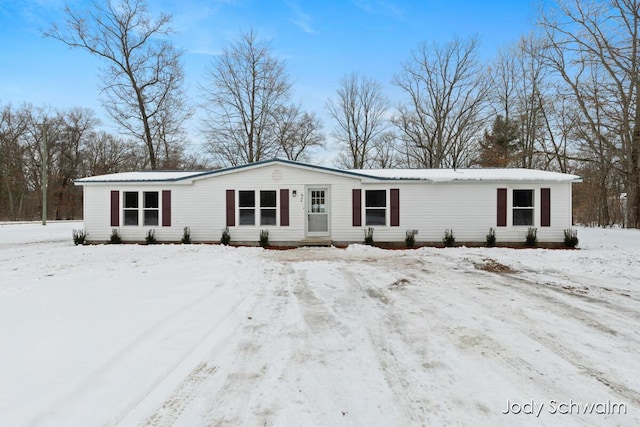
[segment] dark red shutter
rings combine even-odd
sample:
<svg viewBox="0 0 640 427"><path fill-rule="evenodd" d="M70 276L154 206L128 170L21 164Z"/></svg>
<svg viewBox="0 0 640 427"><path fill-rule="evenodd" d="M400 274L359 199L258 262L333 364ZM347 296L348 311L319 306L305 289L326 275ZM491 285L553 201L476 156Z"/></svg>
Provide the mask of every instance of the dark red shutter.
<svg viewBox="0 0 640 427"><path fill-rule="evenodd" d="M235 226L235 190L226 190L226 226Z"/></svg>
<svg viewBox="0 0 640 427"><path fill-rule="evenodd" d="M362 202L361 197L361 189L352 189L352 226L356 227L357 226L361 226L362 222L362 217L361 206Z"/></svg>
<svg viewBox="0 0 640 427"><path fill-rule="evenodd" d="M111 191L111 227L119 227L119 219L120 215L119 202L120 197L119 195L119 191Z"/></svg>
<svg viewBox="0 0 640 427"><path fill-rule="evenodd" d="M399 189L390 189L390 226L399 226L400 224Z"/></svg>
<svg viewBox="0 0 640 427"><path fill-rule="evenodd" d="M162 190L162 226L165 227L171 226L171 190Z"/></svg>
<svg viewBox="0 0 640 427"><path fill-rule="evenodd" d="M507 226L507 189L503 188L497 188L497 226Z"/></svg>
<svg viewBox="0 0 640 427"><path fill-rule="evenodd" d="M280 189L280 226L289 226L289 189Z"/></svg>
<svg viewBox="0 0 640 427"><path fill-rule="evenodd" d="M546 227L550 227L550 188L541 188L541 226Z"/></svg>

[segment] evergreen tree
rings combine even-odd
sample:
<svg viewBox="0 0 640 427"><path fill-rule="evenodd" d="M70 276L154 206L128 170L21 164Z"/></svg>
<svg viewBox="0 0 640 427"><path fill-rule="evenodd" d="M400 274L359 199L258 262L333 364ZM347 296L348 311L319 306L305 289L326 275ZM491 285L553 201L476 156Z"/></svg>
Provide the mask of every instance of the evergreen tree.
<svg viewBox="0 0 640 427"><path fill-rule="evenodd" d="M516 121L498 115L494 122L490 133L485 130L484 137L480 144L481 150L479 158L477 163L481 166L486 167L507 167L511 165L517 146L517 142L519 138L519 127Z"/></svg>

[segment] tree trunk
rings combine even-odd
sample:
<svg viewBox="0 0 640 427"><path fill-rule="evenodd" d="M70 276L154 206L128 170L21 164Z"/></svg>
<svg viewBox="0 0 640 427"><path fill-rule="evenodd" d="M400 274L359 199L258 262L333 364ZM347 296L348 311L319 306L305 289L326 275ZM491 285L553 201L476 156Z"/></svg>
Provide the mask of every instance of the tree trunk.
<svg viewBox="0 0 640 427"><path fill-rule="evenodd" d="M638 146L640 143L640 136L639 131L640 129L636 128L632 144L630 156L630 169L627 176L627 209L626 216L627 228L638 228L640 225L640 171L639 162L640 158L638 150Z"/></svg>
<svg viewBox="0 0 640 427"><path fill-rule="evenodd" d="M611 225L609 206L608 194L607 187L607 174L603 169L599 172L601 172L598 191L600 195L600 206L598 218L598 226L607 226Z"/></svg>

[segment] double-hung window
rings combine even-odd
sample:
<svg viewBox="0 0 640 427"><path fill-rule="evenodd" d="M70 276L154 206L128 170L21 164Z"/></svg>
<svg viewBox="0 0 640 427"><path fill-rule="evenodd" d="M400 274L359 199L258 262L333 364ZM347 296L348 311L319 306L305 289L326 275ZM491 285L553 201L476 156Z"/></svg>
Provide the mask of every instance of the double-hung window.
<svg viewBox="0 0 640 427"><path fill-rule="evenodd" d="M139 223L139 205L138 192L124 192L123 199L124 226L137 226Z"/></svg>
<svg viewBox="0 0 640 427"><path fill-rule="evenodd" d="M262 225L273 226L277 225L277 192L273 190L252 191L238 191L238 199L239 225Z"/></svg>
<svg viewBox="0 0 640 427"><path fill-rule="evenodd" d="M255 191L239 191L239 225L255 225Z"/></svg>
<svg viewBox="0 0 640 427"><path fill-rule="evenodd" d="M534 225L534 190L513 190L513 207L512 211L513 215L513 226L524 225L530 226Z"/></svg>
<svg viewBox="0 0 640 427"><path fill-rule="evenodd" d="M365 195L365 225L370 226L382 226L386 225L386 208L387 204L386 198L387 190L366 190Z"/></svg>
<svg viewBox="0 0 640 427"><path fill-rule="evenodd" d="M124 226L159 226L161 223L161 216L163 217L162 222L162 226L170 226L171 222L170 193L172 192L168 191L122 191L122 209L120 213L119 209L120 201L118 194L120 192L115 192L116 199L114 203L114 192L112 192L112 201L111 224L120 225L120 217ZM161 211L161 194L162 196L162 214Z"/></svg>
<svg viewBox="0 0 640 427"><path fill-rule="evenodd" d="M144 219L144 226L157 226L159 223L159 194L156 190L152 192L143 192Z"/></svg>
<svg viewBox="0 0 640 427"><path fill-rule="evenodd" d="M276 225L276 191L260 191L260 225Z"/></svg>

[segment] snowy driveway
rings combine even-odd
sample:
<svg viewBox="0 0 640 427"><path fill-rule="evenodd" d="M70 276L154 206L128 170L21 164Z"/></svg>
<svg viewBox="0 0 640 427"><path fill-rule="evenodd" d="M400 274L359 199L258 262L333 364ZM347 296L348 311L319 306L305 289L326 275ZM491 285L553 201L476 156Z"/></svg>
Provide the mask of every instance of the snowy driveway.
<svg viewBox="0 0 640 427"><path fill-rule="evenodd" d="M202 245L106 246L73 247L70 236L71 224L52 224L45 229L35 225L0 225L0 417L5 425L220 425L225 426L352 425L377 426L440 425L640 425L640 233L634 230L580 230L582 251L463 248L390 251L356 245L346 249L310 248L282 251Z"/></svg>

